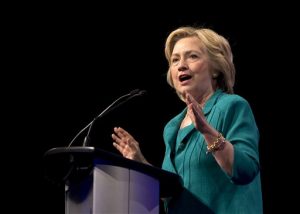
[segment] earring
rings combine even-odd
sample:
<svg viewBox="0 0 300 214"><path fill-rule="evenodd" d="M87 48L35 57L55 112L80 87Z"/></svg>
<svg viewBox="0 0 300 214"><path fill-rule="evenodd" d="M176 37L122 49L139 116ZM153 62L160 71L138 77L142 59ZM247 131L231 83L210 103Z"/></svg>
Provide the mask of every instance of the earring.
<svg viewBox="0 0 300 214"><path fill-rule="evenodd" d="M217 78L218 77L218 73L214 73L212 74L213 78Z"/></svg>

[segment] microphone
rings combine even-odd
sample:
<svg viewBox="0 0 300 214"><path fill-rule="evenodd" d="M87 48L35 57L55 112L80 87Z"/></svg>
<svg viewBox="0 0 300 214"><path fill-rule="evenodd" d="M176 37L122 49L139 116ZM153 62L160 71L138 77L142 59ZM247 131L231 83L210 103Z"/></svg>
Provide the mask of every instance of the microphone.
<svg viewBox="0 0 300 214"><path fill-rule="evenodd" d="M77 138L82 132L88 128L89 128L87 134L84 139L83 145L84 147L89 145L90 141L90 133L94 124L97 119L102 117L108 113L126 102L135 97L144 95L146 92L146 90L134 89L136 90L132 90L130 93L123 95L117 99L112 103L98 115L88 124L82 129L81 129L68 145L68 149L74 143Z"/></svg>

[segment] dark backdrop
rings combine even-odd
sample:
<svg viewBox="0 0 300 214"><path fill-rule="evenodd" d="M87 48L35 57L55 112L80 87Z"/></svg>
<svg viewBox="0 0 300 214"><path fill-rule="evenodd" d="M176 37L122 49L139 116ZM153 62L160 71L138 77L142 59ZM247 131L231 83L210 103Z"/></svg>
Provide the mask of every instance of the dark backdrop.
<svg viewBox="0 0 300 214"><path fill-rule="evenodd" d="M9 181L13 181L20 202L25 202L21 208L30 212L47 213L64 213L64 200L63 189L52 185L44 178L43 154L50 148L68 145L76 134L116 98L136 88L144 89L148 92L145 96L134 99L119 109L118 113L110 115L114 119L98 121L92 133L94 146L111 145L110 135L114 125L122 126L136 136L147 159L160 167L164 151L162 132L165 123L181 110L184 106L166 82L167 63L164 57L164 44L166 36L177 27L184 25L190 25L210 27L226 37L231 42L237 72L235 92L248 100L253 109L261 135L260 149L262 184L265 213L272 213L280 209L289 211L293 207L285 204L293 199L285 194L288 183L294 179L289 176L293 170L290 163L294 161L290 154L292 150L287 141L287 131L290 124L282 119L288 112L287 93L294 90L291 75L287 72L294 70L290 63L293 55L286 49L295 34L293 29L295 18L293 13L285 7L263 8L259 5L240 5L240 9L225 10L221 4L207 7L188 5L179 5L171 9L150 9L145 5L134 5L140 9L124 9L133 7L129 5L118 5L118 9L77 5L42 5L19 5L13 13L7 16L7 27L9 66L6 79L11 80L7 95L9 108L4 114L9 117L11 132L7 132L11 143L5 145L14 153L8 162L17 167L7 167L18 175L9 177ZM82 142L82 134L74 144L79 146ZM288 14L283 19L280 15L283 11ZM107 121L116 121L113 125ZM10 109L13 114L6 114Z"/></svg>

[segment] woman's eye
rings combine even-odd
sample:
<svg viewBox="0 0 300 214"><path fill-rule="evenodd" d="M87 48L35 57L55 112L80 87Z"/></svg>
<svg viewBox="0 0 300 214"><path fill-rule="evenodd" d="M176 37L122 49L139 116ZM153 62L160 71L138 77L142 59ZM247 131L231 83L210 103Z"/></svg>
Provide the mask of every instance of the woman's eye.
<svg viewBox="0 0 300 214"><path fill-rule="evenodd" d="M199 58L200 57L196 54L192 54L188 56L187 61L190 62L194 62L198 60Z"/></svg>
<svg viewBox="0 0 300 214"><path fill-rule="evenodd" d="M177 58L173 58L171 61L173 64L179 61L179 59Z"/></svg>

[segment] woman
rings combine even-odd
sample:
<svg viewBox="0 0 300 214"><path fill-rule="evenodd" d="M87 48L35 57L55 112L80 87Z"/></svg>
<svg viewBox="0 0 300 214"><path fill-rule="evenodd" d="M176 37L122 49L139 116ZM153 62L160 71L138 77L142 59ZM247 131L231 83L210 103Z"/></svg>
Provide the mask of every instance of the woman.
<svg viewBox="0 0 300 214"><path fill-rule="evenodd" d="M209 29L204 28L182 27L171 32L166 41L165 55L169 63L169 69L167 75L167 81L176 91L180 99L186 103L187 107L167 123L164 130L164 138L166 149L162 168L179 175L183 186L183 191L178 195L171 198L165 199L167 213L263 213L260 175L258 142L259 144L259 132L250 106L246 100L232 92L235 80L235 69L230 45L224 37ZM112 136L114 141L113 145L121 152L124 157L143 162L150 165L141 153L138 142L126 131L119 127L114 129Z"/></svg>

